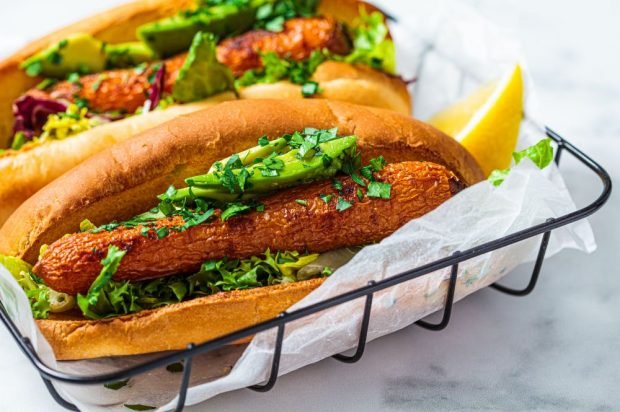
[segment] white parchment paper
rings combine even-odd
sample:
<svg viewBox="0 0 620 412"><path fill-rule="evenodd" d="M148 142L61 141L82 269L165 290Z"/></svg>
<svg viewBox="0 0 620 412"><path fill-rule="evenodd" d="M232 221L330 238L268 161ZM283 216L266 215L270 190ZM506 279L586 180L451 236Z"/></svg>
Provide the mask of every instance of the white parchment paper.
<svg viewBox="0 0 620 412"><path fill-rule="evenodd" d="M513 169L506 181L498 188L483 182L465 190L430 213L409 223L379 244L366 247L351 261L337 271L318 289L294 306L293 310L365 285L371 280L380 280L438 259L573 211L575 206L557 169L553 166L541 172L527 160ZM418 81L413 86L416 117L424 119L488 81L496 79L517 62L527 69L517 43L503 35L500 30L468 8L452 1L432 1L414 0L415 15L385 8L400 20L392 28L398 51L400 71L407 78L417 77ZM364 301L359 299L287 325L283 346L280 373L284 374L356 346L358 337ZM195 404L221 393L263 382L270 371L275 331L258 334L249 345L229 347L200 356L195 360L187 403ZM372 340L402 328L443 307L449 273L446 269L375 294L368 338ZM174 407L181 374L158 370L132 379L127 386L117 391L106 389L100 385L87 387L57 385L62 394L84 410L121 410L124 403L154 405L166 410ZM41 357L48 365L79 374L107 372L138 363L156 355L74 362L55 362L49 346L40 334L32 319L27 300L19 287L6 270L0 266L0 298L23 334L30 338ZM538 237L471 260L461 265L456 290L456 301L496 281L517 266L534 258L540 241ZM547 257L565 248L574 248L589 252L595 249L593 234L586 220L553 231ZM526 78L526 119L523 123L518 145L522 149L545 137L537 119L532 82Z"/></svg>

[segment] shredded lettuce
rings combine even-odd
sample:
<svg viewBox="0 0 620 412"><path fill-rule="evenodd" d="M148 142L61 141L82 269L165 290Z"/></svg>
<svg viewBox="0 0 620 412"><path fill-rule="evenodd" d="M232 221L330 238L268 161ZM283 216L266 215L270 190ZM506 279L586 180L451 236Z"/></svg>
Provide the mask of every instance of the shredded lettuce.
<svg viewBox="0 0 620 412"><path fill-rule="evenodd" d="M224 291L247 289L297 281L296 274L299 269L317 259L317 254L304 255L297 252L281 252L273 253L268 250L262 255L244 259L222 259L205 262L197 273L187 276L174 276L139 282L116 281L104 276L105 283L95 281L101 287L94 302L78 295L78 305L87 318L98 319L122 315L176 303L196 297L205 296Z"/></svg>
<svg viewBox="0 0 620 412"><path fill-rule="evenodd" d="M367 14L364 9L360 9L360 15L358 25L352 29L354 50L347 56L343 58L344 61L350 63L363 64L382 71L392 74L396 74L395 48L393 42L388 36L389 32L387 26L384 21L384 16L379 12L374 12Z"/></svg>
<svg viewBox="0 0 620 412"><path fill-rule="evenodd" d="M551 144L551 139L547 138L521 151L515 152L513 154L513 158L515 162L515 166L519 164L523 158L529 158L538 168L543 169L547 167L553 160L554 154L553 148ZM495 186L499 186L506 178L510 172L510 168L505 169L497 169L492 171L488 178L489 182Z"/></svg>
<svg viewBox="0 0 620 412"><path fill-rule="evenodd" d="M274 52L266 52L261 56L262 68L247 71L235 81L236 88L245 87L259 83L272 83L288 78L292 83L301 85L305 92L304 97L312 96L319 91L319 84L310 80L319 65L328 60L341 61L353 64L363 64L390 74L395 74L396 69L394 44L388 36L388 30L382 14L378 12L367 13L361 8L358 24L352 29L353 43L353 49L349 55L342 56L331 53L327 50L315 50L308 59L301 61L278 57Z"/></svg>
<svg viewBox="0 0 620 412"><path fill-rule="evenodd" d="M86 296L79 294L77 296L77 301L79 308L83 311L86 316L90 317L90 306L96 305L100 298L101 293L104 288L110 281L118 269L122 259L125 255L127 251L120 250L116 245L110 245L108 249L107 256L101 261L102 267L100 274L91 285Z"/></svg>
<svg viewBox="0 0 620 412"><path fill-rule="evenodd" d="M4 266L11 274L22 288L26 294L29 300L33 314L36 319L43 319L47 318L51 308L49 297L50 291L48 287L43 284L41 280L32 273L32 266L26 262L16 257L0 255L0 264Z"/></svg>

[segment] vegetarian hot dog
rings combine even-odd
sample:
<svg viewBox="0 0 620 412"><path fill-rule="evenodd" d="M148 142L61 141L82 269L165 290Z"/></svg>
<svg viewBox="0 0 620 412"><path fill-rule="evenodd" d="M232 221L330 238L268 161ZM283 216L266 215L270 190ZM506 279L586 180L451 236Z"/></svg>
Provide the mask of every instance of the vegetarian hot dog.
<svg viewBox="0 0 620 412"><path fill-rule="evenodd" d="M0 225L29 196L55 178L90 156L137 133L164 122L178 114L199 110L224 100L266 98L326 98L349 101L409 113L411 106L405 82L395 73L394 48L382 14L375 8L357 0L336 1L274 0L234 0L190 6L188 0L142 1L110 11L65 29L24 49L0 64L0 173L4 178L0 183Z"/></svg>
<svg viewBox="0 0 620 412"><path fill-rule="evenodd" d="M230 102L178 119L97 155L50 185L26 202L0 231L0 251L19 263L15 276L28 293L39 326L61 360L141 353L182 348L189 342L201 342L276 315L316 287L348 259L336 258L348 247L368 245L382 240L407 222L434 209L469 184L484 178L474 160L457 142L425 124L393 112L328 101L286 101ZM209 327L189 328L188 320Z"/></svg>

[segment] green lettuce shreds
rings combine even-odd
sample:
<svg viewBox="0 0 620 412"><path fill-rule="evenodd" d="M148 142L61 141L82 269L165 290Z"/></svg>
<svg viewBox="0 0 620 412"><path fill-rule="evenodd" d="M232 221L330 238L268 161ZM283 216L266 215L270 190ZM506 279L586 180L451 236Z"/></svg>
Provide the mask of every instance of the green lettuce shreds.
<svg viewBox="0 0 620 412"><path fill-rule="evenodd" d="M259 83L274 83L281 80L288 79L294 84L303 85L310 83L310 79L318 66L329 58L328 53L320 50L313 51L308 59L299 62L289 58L281 58L273 52L267 52L261 55L262 68L249 70L235 81L236 87L244 87Z"/></svg>
<svg viewBox="0 0 620 412"><path fill-rule="evenodd" d="M173 87L173 96L176 101L185 103L204 99L218 93L230 90L234 90L234 80L230 68L218 62L216 56L216 37L211 33L198 32L194 38L186 59L179 72L179 76Z"/></svg>
<svg viewBox="0 0 620 412"><path fill-rule="evenodd" d="M41 280L32 273L32 266L26 262L16 257L0 255L0 265L3 265L11 274L22 288L26 294L30 303L34 318L39 319L44 319L48 317L51 307L49 299L50 291L42 282Z"/></svg>
<svg viewBox="0 0 620 412"><path fill-rule="evenodd" d="M513 158L517 166L523 158L529 158L538 168L543 169L547 167L553 160L554 156L554 151L551 143L551 139L547 138L538 142L538 143L523 150L513 153ZM503 182L511 170L509 169L497 169L491 172L488 178L489 182L495 186L499 186Z"/></svg>
<svg viewBox="0 0 620 412"><path fill-rule="evenodd" d="M91 311L91 307L98 305L101 300L102 302L102 291L107 286L118 269L122 259L126 253L114 245L109 245L107 256L101 262L102 268L100 273L90 287L86 296L79 294L77 296L77 303L79 307L85 315L85 316L96 319L97 317L96 313Z"/></svg>
<svg viewBox="0 0 620 412"><path fill-rule="evenodd" d="M296 274L299 269L317 259L317 254L305 255L295 252L282 252L272 253L268 250L262 255L244 259L223 259L204 262L197 273L187 276L170 276L142 282L115 281L108 275L103 275L106 265L91 288L87 297L78 297L78 304L86 318L97 319L122 315L176 303L196 297L205 296L224 291L247 289L297 281ZM96 283L98 287L97 297L93 304L89 299ZM112 256L118 256L116 252Z"/></svg>
<svg viewBox="0 0 620 412"><path fill-rule="evenodd" d="M367 65L373 68L392 74L396 74L395 46L389 36L389 32L384 20L384 16L379 12L374 12L367 14L362 8L360 11L359 24L352 29L353 39L353 51L342 60L349 63L354 63Z"/></svg>

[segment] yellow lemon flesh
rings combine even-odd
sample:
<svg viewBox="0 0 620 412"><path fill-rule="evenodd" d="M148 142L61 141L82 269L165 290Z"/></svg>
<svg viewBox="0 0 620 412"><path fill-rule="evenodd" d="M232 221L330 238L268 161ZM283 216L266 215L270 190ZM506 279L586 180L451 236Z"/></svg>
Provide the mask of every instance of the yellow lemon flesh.
<svg viewBox="0 0 620 412"><path fill-rule="evenodd" d="M469 96L433 116L428 122L435 127L459 141L475 158L484 172L488 176L493 170L507 168L511 165L512 154L516 147L523 110L523 81L521 67L517 65L500 80L481 88Z"/></svg>

